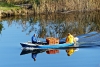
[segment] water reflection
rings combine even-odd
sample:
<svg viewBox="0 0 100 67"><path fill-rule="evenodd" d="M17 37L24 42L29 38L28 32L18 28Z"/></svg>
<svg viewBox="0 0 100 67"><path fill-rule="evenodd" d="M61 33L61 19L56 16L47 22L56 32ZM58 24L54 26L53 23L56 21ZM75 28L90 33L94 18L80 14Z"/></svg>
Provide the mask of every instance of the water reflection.
<svg viewBox="0 0 100 67"><path fill-rule="evenodd" d="M0 25L0 35L1 33L1 32L3 28L3 24L1 22Z"/></svg>
<svg viewBox="0 0 100 67"><path fill-rule="evenodd" d="M79 12L64 14L59 14L45 15L29 16L19 16L6 18L0 19L0 20L5 21L7 21L8 26L10 26L14 24L16 25L20 25L16 27L18 28L21 27L22 27L22 32L26 32L26 35L30 35L30 33L34 33L33 32L37 34L39 34L37 35L41 38L50 37L62 38L67 36L65 35L69 32L76 36L82 34L88 33L92 31L100 31L100 11L95 11L93 12L87 12L79 13ZM2 31L1 29L0 27L0 31Z"/></svg>
<svg viewBox="0 0 100 67"><path fill-rule="evenodd" d="M37 49L31 50L27 49L23 49L21 53L19 54L22 55L23 55L31 53L31 56L34 61L36 61L37 54L42 53L46 51L46 49Z"/></svg>
<svg viewBox="0 0 100 67"><path fill-rule="evenodd" d="M36 48L32 49L23 49L21 53L19 54L22 55L23 55L31 53L31 58L34 59L35 62L37 59L36 60L37 56L38 55L41 53L44 53L45 51L45 53L50 55L51 54L56 54L56 55L60 53L60 49L61 50L65 51L68 57L73 55L75 52L80 50L84 48L87 49L85 48L90 49L95 49L100 48L100 33L96 32L91 32L83 35L77 36L80 38L77 44L77 46L63 47L56 49L34 49ZM84 49L84 51L85 51L85 50ZM93 52L93 51L92 50L92 52ZM84 53L84 52L83 51L83 53Z"/></svg>
<svg viewBox="0 0 100 67"><path fill-rule="evenodd" d="M56 50L52 49L50 49L45 52L48 54L54 54L59 53L59 50L55 49Z"/></svg>
<svg viewBox="0 0 100 67"><path fill-rule="evenodd" d="M70 56L74 53L77 48L68 48L66 51L68 56Z"/></svg>
<svg viewBox="0 0 100 67"><path fill-rule="evenodd" d="M46 54L56 54L60 52L60 49L32 49L34 50L30 49L23 49L21 53L19 54L22 55L23 55L31 53L31 56L34 61L36 61L37 55L40 53L46 52ZM67 56L71 56L75 51L77 48L71 48L73 47L69 48L68 48L64 50L67 54Z"/></svg>

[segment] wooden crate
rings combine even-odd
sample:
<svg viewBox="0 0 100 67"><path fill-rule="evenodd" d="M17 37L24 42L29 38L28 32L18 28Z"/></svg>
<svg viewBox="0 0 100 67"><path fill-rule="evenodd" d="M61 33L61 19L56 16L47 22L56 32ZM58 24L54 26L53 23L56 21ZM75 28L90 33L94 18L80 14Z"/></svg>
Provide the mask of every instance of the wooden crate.
<svg viewBox="0 0 100 67"><path fill-rule="evenodd" d="M54 44L59 44L59 39L51 37L47 37L49 38L46 38L46 42L51 45Z"/></svg>

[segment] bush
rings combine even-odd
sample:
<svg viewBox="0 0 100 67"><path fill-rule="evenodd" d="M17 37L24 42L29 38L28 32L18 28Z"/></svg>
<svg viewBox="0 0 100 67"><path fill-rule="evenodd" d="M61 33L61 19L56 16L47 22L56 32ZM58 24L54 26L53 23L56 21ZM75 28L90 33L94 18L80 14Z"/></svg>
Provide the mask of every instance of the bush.
<svg viewBox="0 0 100 67"><path fill-rule="evenodd" d="M3 7L14 7L14 5L13 4L9 4L5 2L0 2L0 6Z"/></svg>

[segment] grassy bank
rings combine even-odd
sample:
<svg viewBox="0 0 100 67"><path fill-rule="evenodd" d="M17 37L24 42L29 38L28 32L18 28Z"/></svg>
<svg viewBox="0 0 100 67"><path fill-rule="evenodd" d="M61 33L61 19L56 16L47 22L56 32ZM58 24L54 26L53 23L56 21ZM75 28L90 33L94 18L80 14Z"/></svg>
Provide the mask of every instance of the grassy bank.
<svg viewBox="0 0 100 67"><path fill-rule="evenodd" d="M5 17L17 15L21 15L24 14L24 16L26 12L27 14L26 10L24 10L19 6L17 6L13 4L4 2L0 2L0 15L1 17Z"/></svg>
<svg viewBox="0 0 100 67"><path fill-rule="evenodd" d="M21 0L16 1L18 0L15 0L11 1L13 0L8 0L4 1L2 0L0 3L0 17L2 13L4 17L5 16L18 15L23 15L32 14L36 15L34 14L43 14L58 13L63 13L76 12L74 11L78 12L76 11L82 12L89 11L100 10L100 1L94 0L30 0L26 2L28 3L23 2L26 0L23 0L19 1ZM17 2L20 4L15 4ZM30 4L30 6L27 5ZM20 5L18 6L15 5ZM21 5L23 6L20 6Z"/></svg>
<svg viewBox="0 0 100 67"><path fill-rule="evenodd" d="M22 9L19 7L0 7L0 10L4 11L11 10Z"/></svg>
<svg viewBox="0 0 100 67"><path fill-rule="evenodd" d="M0 2L0 10L5 11L13 9L13 10L20 9L21 9L21 8L12 4L11 4L4 2Z"/></svg>

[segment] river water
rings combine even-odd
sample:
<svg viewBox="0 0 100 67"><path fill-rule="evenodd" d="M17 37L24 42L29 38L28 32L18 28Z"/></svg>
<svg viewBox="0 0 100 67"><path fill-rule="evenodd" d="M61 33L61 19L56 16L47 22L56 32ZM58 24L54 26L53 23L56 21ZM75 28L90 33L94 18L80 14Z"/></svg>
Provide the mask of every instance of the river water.
<svg viewBox="0 0 100 67"><path fill-rule="evenodd" d="M93 12L87 12L79 13L79 12L64 14L57 14L47 15L29 16L20 16L5 18L0 19L0 67L37 67L57 67L55 66L62 67L66 67L64 66L73 67L100 67L100 30L100 13L99 11L95 11ZM31 56L31 53L23 55L20 55L22 51L20 43L30 41L32 36L34 33L37 34L41 41L45 39L47 37L53 37L57 38L62 39L66 38L67 33L71 32L73 35L79 37L79 42L80 42L82 47L77 49L79 50L77 51L76 51L70 56L68 56L65 49L61 50L59 50L59 52L55 54L47 54L46 52L40 53L37 56L36 60L35 62ZM84 46L86 47L83 47ZM87 47L88 46L90 47Z"/></svg>

